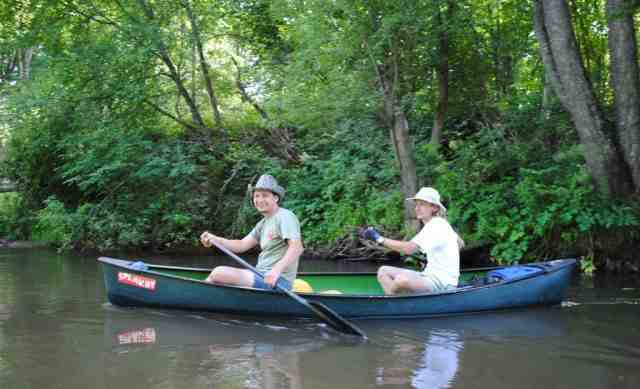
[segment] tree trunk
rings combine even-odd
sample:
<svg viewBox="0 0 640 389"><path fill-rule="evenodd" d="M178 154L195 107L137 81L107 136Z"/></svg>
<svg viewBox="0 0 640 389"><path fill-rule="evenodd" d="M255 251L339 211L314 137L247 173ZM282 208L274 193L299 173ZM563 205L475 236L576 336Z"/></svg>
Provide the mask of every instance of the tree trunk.
<svg viewBox="0 0 640 389"><path fill-rule="evenodd" d="M544 77L543 93L542 97L541 112L542 118L546 120L550 118L550 111L552 104L553 98L554 96L553 91L549 77L548 72L545 72Z"/></svg>
<svg viewBox="0 0 640 389"><path fill-rule="evenodd" d="M368 45L365 44L383 96L383 117L389 132L390 139L399 168L402 194L406 197L410 197L416 194L418 184L414 151L413 141L409 133L409 127L406 115L401 104L402 100L400 92L400 74L398 63L399 53L394 38L390 38L388 47L384 50L385 58L383 63L378 62L374 57ZM418 231L420 226L415 214L415 208L408 202L404 202L404 217L405 227ZM380 26L379 12L370 12L372 31L377 31Z"/></svg>
<svg viewBox="0 0 640 389"><path fill-rule="evenodd" d="M571 116L584 149L586 163L598 190L603 193L615 196L625 196L630 190L628 172L612 140L606 134L606 124L592 90L591 85L586 76L584 67L581 60L571 22L571 16L565 0L534 0L534 24L544 65L554 90L563 105Z"/></svg>
<svg viewBox="0 0 640 389"><path fill-rule="evenodd" d="M640 191L640 82L637 52L637 46L632 9L633 1L625 0L608 0L606 7L609 31L608 42L610 55L612 82L614 93L616 116L616 125L620 143L624 158L630 170L636 193Z"/></svg>
<svg viewBox="0 0 640 389"><path fill-rule="evenodd" d="M406 198L414 196L417 191L417 177L414 153L413 141L410 136L408 123L405 114L399 106L394 107L394 114L393 125L390 131L390 135L400 170L402 192ZM405 226L413 229L417 232L419 224L415 214L415 210L413 206L410 202L404 202L404 208Z"/></svg>
<svg viewBox="0 0 640 389"><path fill-rule="evenodd" d="M193 96L193 100L197 105L198 78L197 77L197 50L195 46L196 45L192 45L191 50L191 62L190 66L191 70L191 95ZM186 36L186 27L187 26L183 25L183 31ZM179 107L179 104L176 105Z"/></svg>
<svg viewBox="0 0 640 389"><path fill-rule="evenodd" d="M217 128L220 130L223 141L226 143L226 134L223 128L221 115L220 113L217 99L209 71L209 66L204 55L204 52L201 38L198 23L188 0L184 0L182 3L188 15L192 29L193 39L195 43L206 88L211 108L214 114L215 123Z"/></svg>
<svg viewBox="0 0 640 389"><path fill-rule="evenodd" d="M417 191L417 177L414 153L413 141L410 136L408 122L405 114L396 95L396 87L398 78L396 63L388 66L379 65L378 70L378 75L382 86L384 99L385 117L388 125L391 143L393 146L396 159L399 166L401 181L401 189L405 197L412 197ZM404 212L405 226L417 231L419 227L419 223L416 217L414 207L408 202L404 202ZM393 71L388 71L390 67Z"/></svg>
<svg viewBox="0 0 640 389"><path fill-rule="evenodd" d="M19 64L20 80L26 80L30 79L32 58L34 49L30 47L21 49L18 50L19 55L18 56Z"/></svg>
<svg viewBox="0 0 640 389"><path fill-rule="evenodd" d="M439 63L437 69L438 93L438 101L434 117L434 121L431 136L430 143L436 146L440 145L442 138L442 134L448 109L449 81L449 44L448 23L444 22L442 12L438 12L438 19L440 32L439 41ZM453 5L449 0L447 3L447 21L451 20L451 15L453 11Z"/></svg>
<svg viewBox="0 0 640 389"><path fill-rule="evenodd" d="M0 83L7 81L10 77L11 73L13 73L17 64L17 60L18 52L17 50L11 53L7 53L4 55L0 54L0 67L1 65L0 74Z"/></svg>

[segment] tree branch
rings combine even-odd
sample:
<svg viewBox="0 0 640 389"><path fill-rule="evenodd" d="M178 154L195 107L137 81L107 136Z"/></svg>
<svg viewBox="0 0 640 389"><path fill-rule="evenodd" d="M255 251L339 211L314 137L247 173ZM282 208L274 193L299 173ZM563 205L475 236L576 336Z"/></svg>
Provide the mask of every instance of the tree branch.
<svg viewBox="0 0 640 389"><path fill-rule="evenodd" d="M176 67L171 58L163 42L158 38L157 43L158 56L165 64L169 71L170 77L174 82L178 90L180 95L184 98L186 103L190 110L193 121L201 128L208 129L192 97L184 85ZM138 3L143 10L148 21L155 21L155 15L151 7L147 4L146 0L138 0Z"/></svg>
<svg viewBox="0 0 640 389"><path fill-rule="evenodd" d="M269 118L267 114L247 92L245 87L241 81L241 73L239 65L236 60L232 55L231 59L235 66L237 71L236 74L236 85L238 88L241 95L243 101L251 104L264 120L268 120Z"/></svg>
<svg viewBox="0 0 640 389"><path fill-rule="evenodd" d="M203 47L198 24L192 8L188 0L182 0L181 3L185 9L189 18L192 30L193 39L196 46L199 59L199 61L211 107L214 115L216 126L219 130L224 143L228 143L226 134L223 128L221 115L219 110L217 98L214 90L209 71L209 67L204 55Z"/></svg>
<svg viewBox="0 0 640 389"><path fill-rule="evenodd" d="M187 128L188 128L192 130L197 130L199 127L194 126L194 125L183 120L167 111L163 109L159 106L153 103L147 99L145 99L144 102L156 110L160 113L168 117Z"/></svg>

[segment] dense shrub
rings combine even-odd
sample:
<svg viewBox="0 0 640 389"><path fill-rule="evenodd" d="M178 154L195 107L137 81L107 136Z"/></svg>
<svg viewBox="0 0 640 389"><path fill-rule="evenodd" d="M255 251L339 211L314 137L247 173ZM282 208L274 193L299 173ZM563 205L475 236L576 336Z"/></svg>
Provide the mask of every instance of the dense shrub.
<svg viewBox="0 0 640 389"><path fill-rule="evenodd" d="M628 203L614 203L596 194L585 168L581 149L564 143L554 143L553 147L544 147L545 140L562 138L562 128L547 128L537 132L537 137L522 138L503 129L484 128L478 134L464 139L453 160L439 165L436 183L452 202L451 213L467 240L490 243L492 247L491 254L499 263L510 263L564 255L582 255L593 256L595 251L607 252L596 245L597 237L602 241L604 231L616 231L630 233L640 227L640 208ZM521 124L520 131L526 133L526 127Z"/></svg>
<svg viewBox="0 0 640 389"><path fill-rule="evenodd" d="M353 232L356 227L369 224L390 230L399 230L403 225L402 200L393 155L385 144L383 129L354 125L350 128L338 130L333 134L314 138L314 144L309 147L309 152L302 166L276 169L275 174L286 183L288 192L284 204L298 215L302 222L305 242L309 245L326 245L345 235Z"/></svg>
<svg viewBox="0 0 640 389"><path fill-rule="evenodd" d="M28 239L30 235L30 227L32 220L30 213L24 206L23 198L18 193L12 192L0 194L0 236L5 238L14 240L19 239Z"/></svg>

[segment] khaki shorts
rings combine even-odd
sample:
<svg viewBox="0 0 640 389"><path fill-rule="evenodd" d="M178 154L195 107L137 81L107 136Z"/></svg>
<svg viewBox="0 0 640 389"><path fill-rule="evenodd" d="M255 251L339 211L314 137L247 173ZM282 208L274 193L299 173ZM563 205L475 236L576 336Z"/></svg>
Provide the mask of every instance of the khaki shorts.
<svg viewBox="0 0 640 389"><path fill-rule="evenodd" d="M423 272L422 277L426 282L430 291L436 292L440 292L449 290L457 288L455 286L450 284L446 284L442 282L439 278L433 275L429 274L424 274Z"/></svg>

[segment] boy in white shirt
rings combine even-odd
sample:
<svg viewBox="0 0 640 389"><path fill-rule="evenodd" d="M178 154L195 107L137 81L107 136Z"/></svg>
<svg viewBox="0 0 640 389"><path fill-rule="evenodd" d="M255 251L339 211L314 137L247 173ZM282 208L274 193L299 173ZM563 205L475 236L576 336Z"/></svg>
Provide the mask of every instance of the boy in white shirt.
<svg viewBox="0 0 640 389"><path fill-rule="evenodd" d="M379 268L377 275L379 281L386 294L425 292L436 292L458 287L460 261L459 250L464 243L446 220L446 209L441 203L439 194L434 188L424 187L413 197L406 200L415 201L416 217L424 223L422 230L410 241L400 241L382 237L376 229L370 227L363 231L362 237L376 242L389 249L409 255L419 251L427 255L428 264L423 272L389 266L383 266Z"/></svg>

